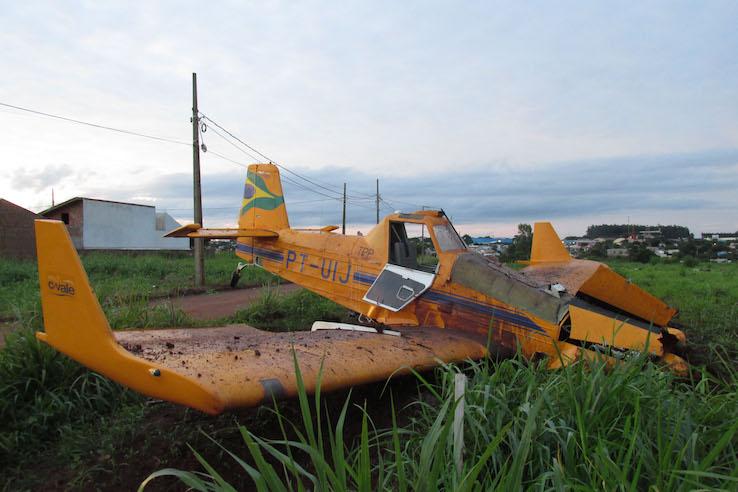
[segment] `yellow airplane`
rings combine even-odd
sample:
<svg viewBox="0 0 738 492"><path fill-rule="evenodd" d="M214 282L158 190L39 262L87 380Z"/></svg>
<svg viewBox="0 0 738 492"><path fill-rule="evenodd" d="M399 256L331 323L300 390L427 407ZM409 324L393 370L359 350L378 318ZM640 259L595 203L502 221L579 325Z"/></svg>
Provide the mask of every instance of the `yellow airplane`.
<svg viewBox="0 0 738 492"><path fill-rule="evenodd" d="M323 392L386 379L393 375L432 368L440 364L521 352L528 358L546 357L552 369L580 360L603 358L613 365L620 358L645 351L678 373L688 372L688 364L673 351L686 340L683 333L669 324L677 311L598 262L571 258L549 222L535 223L530 266L518 272L468 250L444 212L428 210L388 215L364 237L335 234L336 225L312 230L290 228L278 168L272 164L249 165L237 229L204 229L195 223L170 232L169 237L237 238L237 256L331 300L359 314L358 324L316 322L310 332L272 333L241 325L210 328L112 331L93 291L63 223L49 220L36 220L36 230L40 284L45 330L36 337L86 366L140 393L215 414L229 408L255 406L274 398L295 397L298 387L294 366L298 361L306 389L313 392L319 383ZM434 266L418 261L416 242L407 237L406 224L421 224L428 232L438 260Z"/></svg>

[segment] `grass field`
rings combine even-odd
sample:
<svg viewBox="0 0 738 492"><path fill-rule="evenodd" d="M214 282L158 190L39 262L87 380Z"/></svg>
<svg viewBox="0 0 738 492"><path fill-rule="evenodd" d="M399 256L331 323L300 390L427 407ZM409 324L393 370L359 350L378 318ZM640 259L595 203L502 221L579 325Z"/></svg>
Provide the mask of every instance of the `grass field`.
<svg viewBox="0 0 738 492"><path fill-rule="evenodd" d="M388 386L372 385L340 393L232 413L213 418L169 404L149 401L89 371L36 341L31 332L41 326L34 264L0 262L0 313L22 325L0 352L0 460L5 490L78 488L135 489L152 471L165 470L145 490L180 490L185 484L198 490L227 489L226 482L236 490L294 488L329 490L464 490L489 489L572 489L689 490L697 488L738 489L738 395L736 367L738 355L738 266L702 264L690 269L678 264L613 263L614 269L678 307L689 338L691 361L698 366L699 379L678 380L646 361L635 360L613 371L576 365L554 373L519 359L474 364L463 369L469 378L466 396L463 470L453 468L453 378L458 369L448 366L422 378L403 379ZM148 297L181 291L191 282L191 259L151 256L89 255L83 259L92 283L114 326L194 325L193 321L170 309L148 310ZM339 319L344 313L337 305L303 292L282 298L268 294L232 320L277 329L305 329L314 319ZM208 258L209 289L228 283L235 262L232 255ZM242 282L257 284L274 280L258 269L243 276Z"/></svg>

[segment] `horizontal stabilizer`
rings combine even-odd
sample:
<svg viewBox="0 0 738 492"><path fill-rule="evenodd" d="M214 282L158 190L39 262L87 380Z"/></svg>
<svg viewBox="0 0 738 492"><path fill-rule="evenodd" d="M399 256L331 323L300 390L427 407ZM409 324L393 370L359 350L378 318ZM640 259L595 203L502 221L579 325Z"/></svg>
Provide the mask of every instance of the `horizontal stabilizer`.
<svg viewBox="0 0 738 492"><path fill-rule="evenodd" d="M198 224L187 224L168 233L163 237L179 237L198 238L221 239L250 238L248 237L271 238L279 237L278 233L270 230L251 228L247 229L227 228L203 228Z"/></svg>

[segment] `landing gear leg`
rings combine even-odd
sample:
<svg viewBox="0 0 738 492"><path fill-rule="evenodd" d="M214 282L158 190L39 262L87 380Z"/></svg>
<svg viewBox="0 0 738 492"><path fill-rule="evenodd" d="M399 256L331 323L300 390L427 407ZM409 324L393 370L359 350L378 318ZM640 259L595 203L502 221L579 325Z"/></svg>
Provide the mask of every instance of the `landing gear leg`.
<svg viewBox="0 0 738 492"><path fill-rule="evenodd" d="M240 278L241 272L247 265L246 263L239 262L235 270L232 275L230 283L231 288L236 288Z"/></svg>

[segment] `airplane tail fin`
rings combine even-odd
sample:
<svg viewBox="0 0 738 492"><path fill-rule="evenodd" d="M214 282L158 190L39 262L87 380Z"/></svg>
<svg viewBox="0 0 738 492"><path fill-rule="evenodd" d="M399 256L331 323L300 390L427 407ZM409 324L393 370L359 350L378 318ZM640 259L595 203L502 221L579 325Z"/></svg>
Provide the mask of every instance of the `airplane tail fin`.
<svg viewBox="0 0 738 492"><path fill-rule="evenodd" d="M272 164L253 164L248 167L247 177L244 188L244 193L239 216L239 229L260 229L277 232L283 229L289 228L288 217L283 195L280 173L276 165Z"/></svg>
<svg viewBox="0 0 738 492"><path fill-rule="evenodd" d="M567 262L571 260L571 257L557 234L552 226L550 222L538 222L534 224L534 229L532 243L530 264L557 262Z"/></svg>

